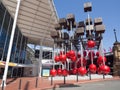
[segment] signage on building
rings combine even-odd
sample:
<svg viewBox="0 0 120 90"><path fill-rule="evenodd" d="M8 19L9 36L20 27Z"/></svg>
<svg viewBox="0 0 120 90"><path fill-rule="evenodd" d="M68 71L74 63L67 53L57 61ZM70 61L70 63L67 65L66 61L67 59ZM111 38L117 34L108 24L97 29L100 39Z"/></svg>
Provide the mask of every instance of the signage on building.
<svg viewBox="0 0 120 90"><path fill-rule="evenodd" d="M43 69L42 72L42 76L46 76L44 77L50 76L50 69Z"/></svg>

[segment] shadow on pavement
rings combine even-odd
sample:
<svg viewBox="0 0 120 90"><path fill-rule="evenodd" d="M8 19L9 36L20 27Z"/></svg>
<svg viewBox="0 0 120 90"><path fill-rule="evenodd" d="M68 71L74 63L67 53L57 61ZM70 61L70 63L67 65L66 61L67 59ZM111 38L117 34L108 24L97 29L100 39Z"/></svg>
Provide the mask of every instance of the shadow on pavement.
<svg viewBox="0 0 120 90"><path fill-rule="evenodd" d="M29 90L29 81L27 81L26 86L25 84L24 90Z"/></svg>
<svg viewBox="0 0 120 90"><path fill-rule="evenodd" d="M63 84L58 86L60 87L58 88L62 88L73 87L81 87L79 85L69 84Z"/></svg>

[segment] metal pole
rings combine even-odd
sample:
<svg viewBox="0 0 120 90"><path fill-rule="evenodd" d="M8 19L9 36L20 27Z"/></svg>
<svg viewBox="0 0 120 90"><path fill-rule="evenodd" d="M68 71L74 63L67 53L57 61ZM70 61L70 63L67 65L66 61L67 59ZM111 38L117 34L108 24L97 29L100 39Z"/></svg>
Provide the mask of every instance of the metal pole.
<svg viewBox="0 0 120 90"><path fill-rule="evenodd" d="M12 47L14 36L16 26L18 14L21 0L17 0L17 4L15 16L13 24L13 26L10 39L8 51L7 56L5 67L4 73L1 86L3 85L3 82L5 87L6 85L6 81L8 69L8 64L10 59Z"/></svg>
<svg viewBox="0 0 120 90"><path fill-rule="evenodd" d="M105 74L103 72L103 79L105 79Z"/></svg>
<svg viewBox="0 0 120 90"><path fill-rule="evenodd" d="M83 67L83 48L82 43L80 43L81 51L81 67Z"/></svg>
<svg viewBox="0 0 120 90"><path fill-rule="evenodd" d="M89 78L91 81L91 73L89 69Z"/></svg>
<svg viewBox="0 0 120 90"><path fill-rule="evenodd" d="M78 78L78 70L76 76L76 81L78 82L79 81Z"/></svg>
<svg viewBox="0 0 120 90"><path fill-rule="evenodd" d="M91 62L93 65L93 56L92 49L90 50L90 54L91 58L90 56Z"/></svg>
<svg viewBox="0 0 120 90"><path fill-rule="evenodd" d="M51 76L51 85L53 85L53 76Z"/></svg>
<svg viewBox="0 0 120 90"><path fill-rule="evenodd" d="M73 38L74 40L74 36L72 36L72 39L70 37L71 43L71 51L73 49L73 45L72 40ZM70 31L72 32L73 31L72 22L70 20Z"/></svg>
<svg viewBox="0 0 120 90"><path fill-rule="evenodd" d="M88 11L88 25L90 26L88 26L90 37L91 35L90 24L90 16Z"/></svg>
<svg viewBox="0 0 120 90"><path fill-rule="evenodd" d="M36 84L35 86L37 89L38 85L38 77L36 77Z"/></svg>
<svg viewBox="0 0 120 90"><path fill-rule="evenodd" d="M64 84L66 84L66 76L64 76Z"/></svg>
<svg viewBox="0 0 120 90"><path fill-rule="evenodd" d="M115 28L114 30L115 40L115 42L118 42L116 32Z"/></svg>
<svg viewBox="0 0 120 90"><path fill-rule="evenodd" d="M42 44L43 40L41 40L40 44L40 48L39 52L40 50L39 55L39 77L41 77L42 73L42 52L43 54L42 48Z"/></svg>
<svg viewBox="0 0 120 90"><path fill-rule="evenodd" d="M101 39L101 45L100 43L101 50L101 54L103 58L103 63L105 66L104 56L103 45L103 41Z"/></svg>
<svg viewBox="0 0 120 90"><path fill-rule="evenodd" d="M2 84L3 84L2 86L2 90L4 90L4 82L4 80Z"/></svg>
<svg viewBox="0 0 120 90"><path fill-rule="evenodd" d="M102 57L103 57L103 65L105 65L104 57L103 48L103 41L101 39L101 44L100 44ZM105 73L103 71L103 79L105 79Z"/></svg>
<svg viewBox="0 0 120 90"><path fill-rule="evenodd" d="M18 90L22 90L21 89L22 80L20 78L19 83L19 85Z"/></svg>

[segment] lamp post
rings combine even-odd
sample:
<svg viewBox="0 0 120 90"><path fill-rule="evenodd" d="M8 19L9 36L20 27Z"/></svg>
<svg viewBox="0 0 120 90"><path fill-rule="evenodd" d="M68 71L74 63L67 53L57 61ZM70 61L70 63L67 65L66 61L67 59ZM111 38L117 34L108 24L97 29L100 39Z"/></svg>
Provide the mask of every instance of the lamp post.
<svg viewBox="0 0 120 90"><path fill-rule="evenodd" d="M118 42L116 32L115 28L113 31L114 31L115 38L115 42Z"/></svg>

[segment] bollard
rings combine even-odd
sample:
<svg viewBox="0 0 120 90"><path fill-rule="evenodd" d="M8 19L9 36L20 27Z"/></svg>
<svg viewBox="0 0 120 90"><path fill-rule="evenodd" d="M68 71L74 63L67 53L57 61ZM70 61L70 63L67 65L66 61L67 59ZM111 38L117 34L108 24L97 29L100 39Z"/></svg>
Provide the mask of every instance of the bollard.
<svg viewBox="0 0 120 90"><path fill-rule="evenodd" d="M103 79L105 79L105 74L103 74Z"/></svg>
<svg viewBox="0 0 120 90"><path fill-rule="evenodd" d="M51 76L51 85L53 85L53 76Z"/></svg>
<svg viewBox="0 0 120 90"><path fill-rule="evenodd" d="M91 72L89 70L89 78L91 81Z"/></svg>
<svg viewBox="0 0 120 90"><path fill-rule="evenodd" d="M18 90L21 90L21 84L22 80L20 79L19 83L19 87Z"/></svg>
<svg viewBox="0 0 120 90"><path fill-rule="evenodd" d="M78 72L76 75L76 80L78 83Z"/></svg>
<svg viewBox="0 0 120 90"><path fill-rule="evenodd" d="M36 77L36 84L35 86L37 89L38 85L38 77Z"/></svg>
<svg viewBox="0 0 120 90"><path fill-rule="evenodd" d="M119 69L118 73L119 79L120 77L120 71Z"/></svg>
<svg viewBox="0 0 120 90"><path fill-rule="evenodd" d="M66 79L64 75L64 84L66 84Z"/></svg>
<svg viewBox="0 0 120 90"><path fill-rule="evenodd" d="M3 80L2 86L2 90L4 90L4 82Z"/></svg>

